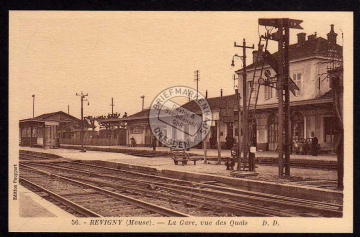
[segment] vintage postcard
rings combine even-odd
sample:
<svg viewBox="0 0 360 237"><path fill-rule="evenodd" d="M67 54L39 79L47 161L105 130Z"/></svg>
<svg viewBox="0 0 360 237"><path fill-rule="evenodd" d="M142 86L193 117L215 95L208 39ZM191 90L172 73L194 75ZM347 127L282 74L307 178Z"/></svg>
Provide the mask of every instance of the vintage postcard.
<svg viewBox="0 0 360 237"><path fill-rule="evenodd" d="M9 24L9 226L9 232L157 232L253 233L351 233L353 229L353 89L353 12L294 12L206 11L9 11Z"/></svg>

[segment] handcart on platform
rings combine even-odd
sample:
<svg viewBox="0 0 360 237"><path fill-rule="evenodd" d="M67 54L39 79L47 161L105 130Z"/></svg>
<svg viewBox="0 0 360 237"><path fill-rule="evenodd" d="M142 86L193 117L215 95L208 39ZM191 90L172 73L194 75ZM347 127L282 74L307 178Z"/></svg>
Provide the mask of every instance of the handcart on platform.
<svg viewBox="0 0 360 237"><path fill-rule="evenodd" d="M190 156L186 151L186 149L182 149L170 148L170 150L172 154L172 158L174 162L175 165L178 165L180 161L180 163L184 166L185 165L187 165L188 161L193 161L194 163L194 165L196 165L196 161L204 159L201 157L190 157Z"/></svg>

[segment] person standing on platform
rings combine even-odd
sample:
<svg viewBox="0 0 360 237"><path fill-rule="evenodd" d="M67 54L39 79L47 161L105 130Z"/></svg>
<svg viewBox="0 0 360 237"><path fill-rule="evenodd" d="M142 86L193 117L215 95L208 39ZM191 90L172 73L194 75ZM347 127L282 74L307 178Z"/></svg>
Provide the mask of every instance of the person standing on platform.
<svg viewBox="0 0 360 237"><path fill-rule="evenodd" d="M156 149L156 141L157 141L156 137L153 137L152 142L152 146L154 152Z"/></svg>
<svg viewBox="0 0 360 237"><path fill-rule="evenodd" d="M134 138L132 136L130 139L130 145L131 147L135 147L136 146L136 142Z"/></svg>
<svg viewBox="0 0 360 237"><path fill-rule="evenodd" d="M317 149L318 143L318 139L315 135L314 132L311 132L311 152L312 156L317 156L318 151Z"/></svg>

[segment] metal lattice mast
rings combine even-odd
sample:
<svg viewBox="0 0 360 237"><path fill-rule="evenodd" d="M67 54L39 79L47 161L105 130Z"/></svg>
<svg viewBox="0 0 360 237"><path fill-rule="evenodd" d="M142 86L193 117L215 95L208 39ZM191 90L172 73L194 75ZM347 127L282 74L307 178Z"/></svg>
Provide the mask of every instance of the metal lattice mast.
<svg viewBox="0 0 360 237"><path fill-rule="evenodd" d="M112 114L111 112L112 116L114 115L113 108L115 106L113 100L113 98L111 98L111 102L110 106L112 107Z"/></svg>

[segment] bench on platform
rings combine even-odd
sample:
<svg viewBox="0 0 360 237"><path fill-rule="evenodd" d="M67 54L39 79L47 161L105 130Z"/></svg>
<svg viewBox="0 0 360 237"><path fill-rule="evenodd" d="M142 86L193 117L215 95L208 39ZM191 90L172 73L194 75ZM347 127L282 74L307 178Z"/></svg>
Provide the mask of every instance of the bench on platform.
<svg viewBox="0 0 360 237"><path fill-rule="evenodd" d="M194 162L194 165L196 165L196 161L204 159L201 157L189 157L191 156L187 153L186 153L185 149L171 149L172 155L172 159L174 160L174 164L177 165L178 165L179 162L181 162L183 166L187 164L189 160Z"/></svg>

